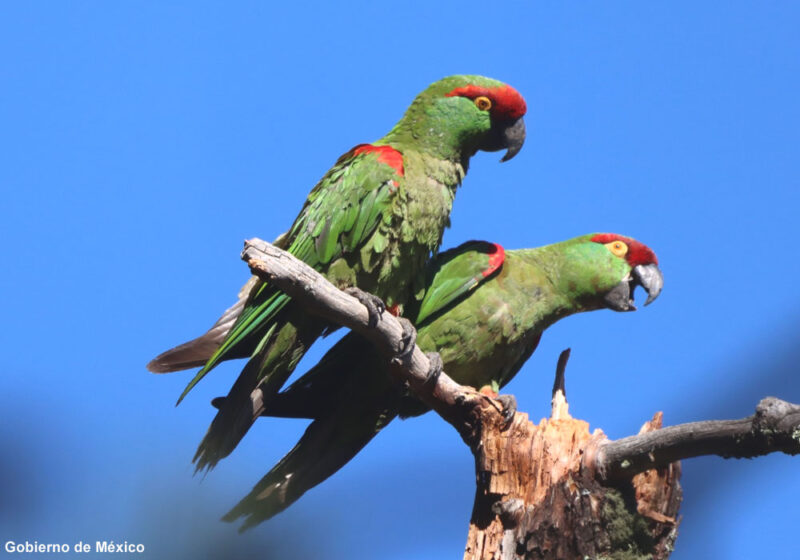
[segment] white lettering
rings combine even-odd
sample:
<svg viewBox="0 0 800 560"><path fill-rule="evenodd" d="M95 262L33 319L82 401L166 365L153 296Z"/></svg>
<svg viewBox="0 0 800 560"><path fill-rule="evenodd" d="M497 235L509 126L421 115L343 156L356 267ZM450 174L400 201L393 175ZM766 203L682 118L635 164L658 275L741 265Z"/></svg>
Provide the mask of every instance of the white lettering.
<svg viewBox="0 0 800 560"><path fill-rule="evenodd" d="M3 550L7 553L19 553L23 554L40 553L68 553L72 551L79 553L87 553L92 552L92 544L79 541L71 546L66 543L62 544L56 543L43 543L36 541L31 541L17 542L12 540L4 541ZM145 550L145 545L140 543L129 543L127 540L120 543L113 541L95 541L94 552L109 553L143 553Z"/></svg>
<svg viewBox="0 0 800 560"><path fill-rule="evenodd" d="M125 541L122 543L116 543L113 541L96 541L95 548L95 552L106 552L113 553L124 552L131 553L135 552L140 553L144 552L145 546L142 544L129 543Z"/></svg>
<svg viewBox="0 0 800 560"><path fill-rule="evenodd" d="M14 541L6 541L4 545L5 551L9 553L54 553L69 552L69 544L43 543L26 541L23 543L17 543Z"/></svg>

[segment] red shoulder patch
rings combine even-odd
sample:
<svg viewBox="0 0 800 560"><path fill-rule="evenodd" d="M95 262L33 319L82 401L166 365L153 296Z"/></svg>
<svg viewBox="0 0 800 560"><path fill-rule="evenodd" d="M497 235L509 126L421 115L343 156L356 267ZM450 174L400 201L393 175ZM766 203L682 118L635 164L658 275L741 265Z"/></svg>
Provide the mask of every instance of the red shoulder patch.
<svg viewBox="0 0 800 560"><path fill-rule="evenodd" d="M605 233L603 234L597 234L592 237L591 241L603 244L609 243L618 240L622 241L628 245L628 252L625 256L626 261L633 267L639 265L658 264L658 260L654 252L647 246L640 242L628 237L616 234Z"/></svg>
<svg viewBox="0 0 800 560"><path fill-rule="evenodd" d="M361 144L352 149L355 156L365 153L376 153L378 161L393 168L400 177L404 176L404 170L403 157L401 152L390 146L376 146L369 144Z"/></svg>
<svg viewBox="0 0 800 560"><path fill-rule="evenodd" d="M506 85L490 88L483 87L475 85L468 85L460 87L454 89L445 95L445 97L459 96L468 98L473 100L480 96L487 96L492 102L492 108L489 110L492 116L515 120L521 117L526 113L527 109L525 100L513 87Z"/></svg>
<svg viewBox="0 0 800 560"><path fill-rule="evenodd" d="M504 249L501 245L492 243L493 249L489 254L489 258L488 267L482 273L483 277L488 277L501 267L505 258L505 253Z"/></svg>

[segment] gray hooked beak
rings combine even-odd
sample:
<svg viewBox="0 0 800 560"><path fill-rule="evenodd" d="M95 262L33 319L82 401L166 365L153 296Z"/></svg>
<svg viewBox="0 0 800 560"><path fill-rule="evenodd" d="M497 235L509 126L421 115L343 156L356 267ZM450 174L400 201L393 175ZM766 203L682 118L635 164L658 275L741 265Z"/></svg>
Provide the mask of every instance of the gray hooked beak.
<svg viewBox="0 0 800 560"><path fill-rule="evenodd" d="M524 120L520 117L503 131L504 145L508 149L500 161L505 162L513 158L521 149L524 143L526 136L526 132Z"/></svg>
<svg viewBox="0 0 800 560"><path fill-rule="evenodd" d="M652 303L659 295L663 287L663 276L656 264L636 265L630 274L605 295L604 301L610 309L617 311L636 311L633 298L635 287L640 286L647 292L648 296L645 305Z"/></svg>
<svg viewBox="0 0 800 560"><path fill-rule="evenodd" d="M648 305L654 301L659 295L663 287L663 276L659 268L654 264L638 265L632 271L634 277L647 293L648 297L644 305Z"/></svg>

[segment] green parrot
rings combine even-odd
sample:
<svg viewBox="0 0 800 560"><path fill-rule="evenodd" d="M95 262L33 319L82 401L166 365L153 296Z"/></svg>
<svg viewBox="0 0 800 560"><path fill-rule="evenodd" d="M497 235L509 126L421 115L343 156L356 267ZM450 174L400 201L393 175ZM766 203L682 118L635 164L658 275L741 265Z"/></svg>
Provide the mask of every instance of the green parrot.
<svg viewBox="0 0 800 560"><path fill-rule="evenodd" d="M386 306L396 315L424 289L424 270L432 254L436 254L448 221L455 193L467 171L469 160L477 151L508 150L501 161L509 160L519 152L525 139L524 115L527 107L521 95L509 85L481 76L456 75L437 81L417 96L400 121L383 138L371 144L360 144L344 154L314 187L290 229L275 244L317 269L339 288L348 288L368 306L374 323ZM146 366L151 372L162 373L202 366L181 395L178 402L212 369L222 361L237 358L249 358L195 454L196 470L212 468L222 457L228 456L281 387L312 343L335 327L308 314L281 291L252 277L240 292L239 299L204 335L160 354Z"/></svg>
<svg viewBox="0 0 800 560"><path fill-rule="evenodd" d="M639 285L649 294L645 306L658 297L664 283L654 251L638 241L617 234L590 234L540 248L504 251L500 245L475 240L439 255L430 265L425 296L409 313L418 330L417 344L423 351L438 352L445 372L459 383L495 393L510 381L534 351L544 330L560 319L579 312L606 309L617 311L634 311L633 291ZM395 417L417 416L429 410L389 376L387 361L364 339L352 333L344 337L311 369L278 396L262 415L313 420L296 446L223 519L229 522L245 516L241 531L272 517L296 501L304 493L336 472ZM213 406L224 406L224 398L214 399Z"/></svg>

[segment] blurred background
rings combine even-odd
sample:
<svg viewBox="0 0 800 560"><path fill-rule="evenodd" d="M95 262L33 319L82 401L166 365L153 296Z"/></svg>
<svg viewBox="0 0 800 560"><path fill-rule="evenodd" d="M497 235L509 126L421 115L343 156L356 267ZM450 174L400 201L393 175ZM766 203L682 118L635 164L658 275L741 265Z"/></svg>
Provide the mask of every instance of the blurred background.
<svg viewBox="0 0 800 560"><path fill-rule="evenodd" d="M243 535L218 519L297 441L304 421L261 420L231 456L205 477L192 477L191 458L214 413L209 399L226 393L242 365L227 363L208 376L177 409L173 403L193 373L152 376L143 366L158 352L203 332L232 301L249 272L237 257L245 237L274 238L290 225L311 187L343 151L388 132L417 93L444 75L476 72L516 86L529 102L527 144L513 162L498 164L499 154L478 154L458 195L444 247L477 237L513 248L536 246L591 232L612 231L636 237L657 251L667 284L657 303L632 315L601 312L570 318L548 330L534 356L508 388L534 421L547 414L554 367L560 350L573 348L566 381L572 413L616 438L632 434L659 409L668 423L748 416L764 395L800 402L796 223L800 204L800 97L800 5L794 2L642 3L441 2L437 3L120 2L6 3L0 19L0 219L3 360L0 366L0 537L3 541L144 543L148 558L458 558L463 551L474 491L473 460L455 431L434 415L391 424L352 463L279 516ZM797 552L796 522L800 515L800 459L777 455L755 460L694 459L685 462L683 520L673 559L787 557ZM310 352L298 372L317 360L329 341Z"/></svg>

